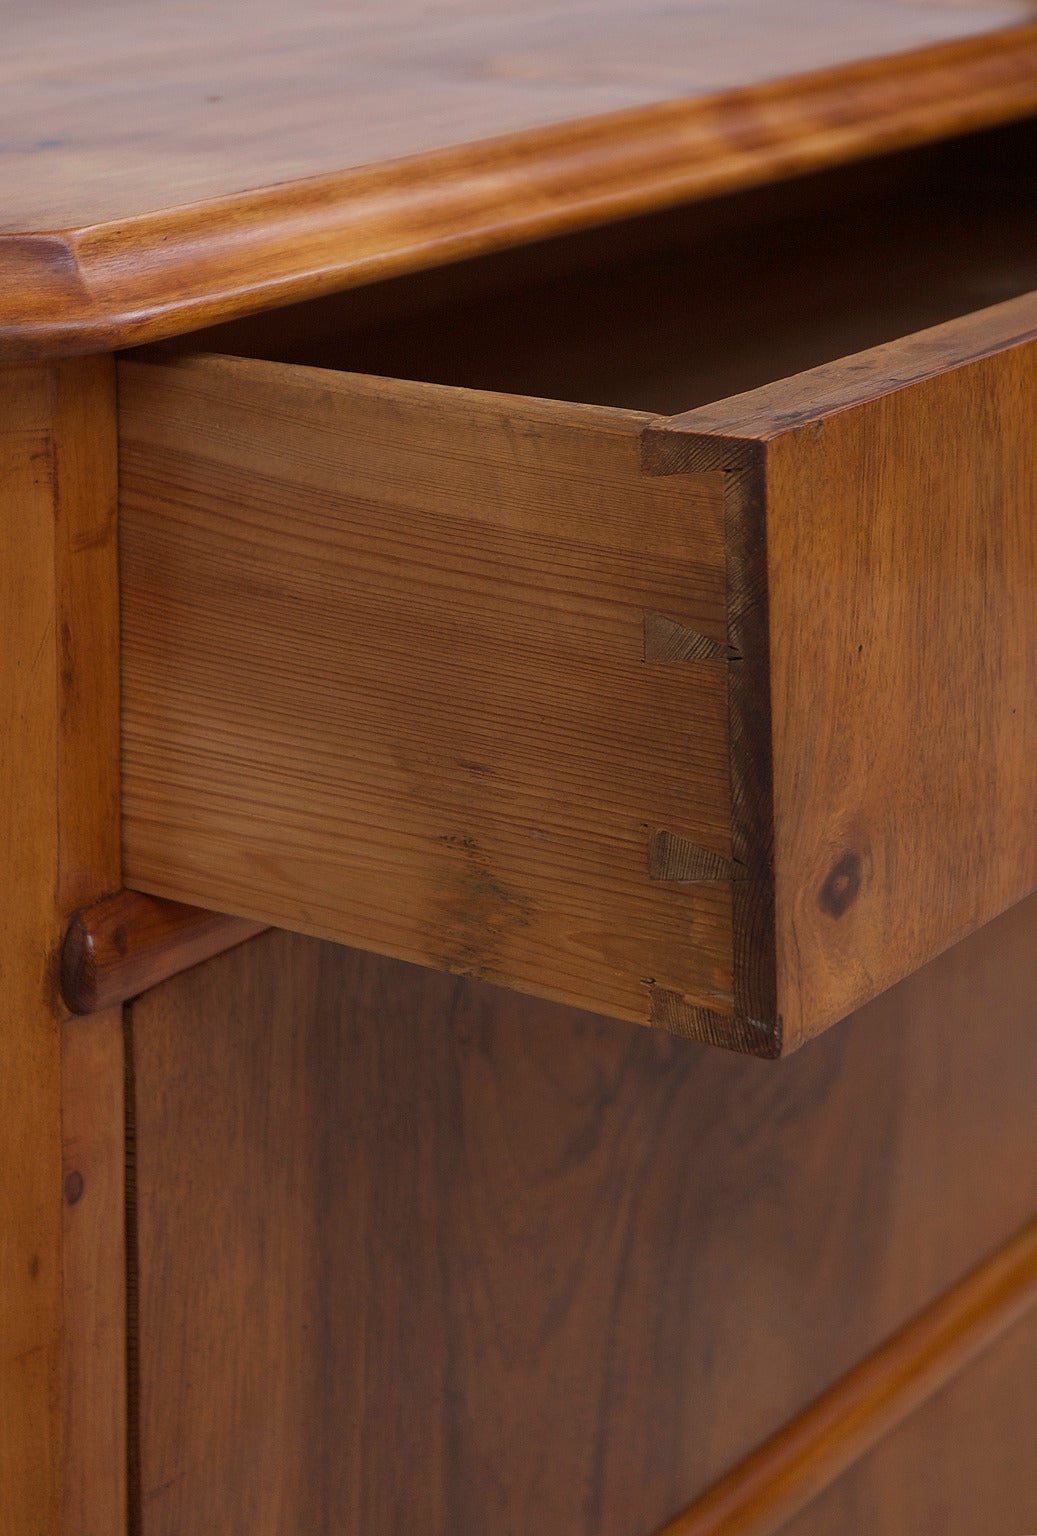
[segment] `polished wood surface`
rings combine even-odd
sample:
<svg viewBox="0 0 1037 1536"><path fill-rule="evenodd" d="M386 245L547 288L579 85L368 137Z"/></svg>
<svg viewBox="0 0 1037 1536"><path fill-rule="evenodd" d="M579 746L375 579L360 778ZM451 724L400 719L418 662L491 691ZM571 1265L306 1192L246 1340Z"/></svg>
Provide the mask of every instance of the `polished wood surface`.
<svg viewBox="0 0 1037 1536"><path fill-rule="evenodd" d="M1032 976L1037 903L1021 904L787 1062L760 1063L307 939L268 934L151 992L132 1007L136 1091L143 1536L301 1536L321 1527L380 1534L535 1530L547 1536L641 1536L661 1526L1031 1218L1037 1203L1033 1142ZM997 1421L997 1381L969 1405L973 1422ZM962 1421L955 1448L965 1458L972 1431Z"/></svg>
<svg viewBox="0 0 1037 1536"><path fill-rule="evenodd" d="M800 1415L661 1531L658 1536L774 1536L876 1445L1037 1308L1037 1225L1035 1221L871 1354ZM893 1524L879 1523L868 1527L845 1525L840 1529L874 1529L893 1536ZM928 1505L922 1504L919 1529L934 1527ZM996 1391L986 1400L998 1405L999 1422L1004 1420Z"/></svg>
<svg viewBox="0 0 1037 1536"><path fill-rule="evenodd" d="M733 1032L726 614L721 476L643 477L639 457L646 417L223 358L120 364L123 627L124 869L134 887L534 991L630 1019ZM712 853L721 875L704 886L684 886L683 849ZM671 995L699 1003L702 1020L674 1019Z"/></svg>
<svg viewBox="0 0 1037 1536"><path fill-rule="evenodd" d="M58 992L55 958L67 912L119 881L118 624L116 538L114 367L108 359L13 369L4 374L0 396L0 779L6 787L0 806L0 863L4 871L0 1089L0 1476L3 1528L17 1536L87 1536L124 1530L125 1513L122 1198L121 1017L101 1014L84 1035L68 1022Z"/></svg>
<svg viewBox="0 0 1037 1536"><path fill-rule="evenodd" d="M883 1536L913 1536L922 1531L940 1532L940 1536L1000 1536L1037 1531L1037 1461L1033 1454L1032 1418L1037 1365L1037 1317L1032 1313L997 1345L834 1484L818 1500L785 1527L781 1536L832 1536L832 1532L881 1532Z"/></svg>
<svg viewBox="0 0 1037 1536"><path fill-rule="evenodd" d="M75 914L64 937L61 958L61 987L65 1002L72 1012L83 1015L118 1006L142 992L260 932L262 925L124 889Z"/></svg>
<svg viewBox="0 0 1037 1536"><path fill-rule="evenodd" d="M1037 527L1031 514L1037 483L1032 403L1037 382L1037 296L1031 295L674 420L652 436L660 467L677 474L715 464L716 442L728 443L731 463L757 475L766 557L774 783L773 798L777 1004L789 1046L823 1028L1037 887L1037 722L1027 704L1037 684L1037 634L1032 623L1032 596L1037 577Z"/></svg>
<svg viewBox="0 0 1037 1536"><path fill-rule="evenodd" d="M940 1391L932 1390L1031 1294L1031 1255L990 1307L1011 1256L951 1290L1037 1209L1033 1145L1035 886L1033 684L1035 299L972 314L1036 286L1037 8L1020 0L834 0L821 18L802 0L368 1L42 2L5 14L0 65L0 1159L0 1527L3 1536L305 1536L317 1531L639 1536L732 1496L796 1536L851 1530L972 1536L1035 1528L1033 1313ZM123 890L114 349L230 322L263 361L125 363L127 848L181 896L226 895L230 920ZM270 916L473 975L461 980L300 935L267 932L181 971ZM740 1060L697 1041L777 1054L910 970L914 973L787 1063ZM488 977L669 1028L693 1041L493 988ZM280 330L292 364L330 363L337 375L279 367L263 340ZM894 339L957 315L938 336Z"/></svg>
<svg viewBox="0 0 1037 1536"><path fill-rule="evenodd" d="M821 26L805 0L727 0L722 20L704 0L643 0L636 8L617 0L530 0L520 9L501 0L365 0L344 10L305 0L288 9L274 0L220 0L211 6L177 0L161 7L87 2L70 11L53 0L28 10L11 8L5 18L0 175L8 187L0 230L22 232L82 226L354 167L386 162L599 114L701 96L877 59L891 76L918 65L892 56L955 41L1004 42L998 30L1035 20L1035 7L1024 0L934 0L923 5L866 0L832 0Z"/></svg>
<svg viewBox="0 0 1037 1536"><path fill-rule="evenodd" d="M536 3L511 13L497 3L326 9L222 2L217 6L78 6L51 28L41 7L7 18L0 78L0 185L4 190L0 248L0 357L106 349L180 333L239 314L715 193L1019 118L1037 108L1037 26L1032 5L1018 0L916 5L847 0L826 6L823 26L803 0L738 0L722 9L700 3Z"/></svg>

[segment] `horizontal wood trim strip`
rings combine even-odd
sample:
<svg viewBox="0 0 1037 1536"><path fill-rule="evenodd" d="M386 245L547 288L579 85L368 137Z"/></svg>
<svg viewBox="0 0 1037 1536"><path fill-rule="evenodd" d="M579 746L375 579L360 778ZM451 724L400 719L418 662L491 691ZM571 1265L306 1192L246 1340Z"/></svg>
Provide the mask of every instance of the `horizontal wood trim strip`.
<svg viewBox="0 0 1037 1536"><path fill-rule="evenodd" d="M1037 26L1027 25L887 58L831 68L759 86L617 112L124 219L76 229L0 236L0 360L101 351L168 337L244 314L740 188L1013 120L1037 109Z"/></svg>
<svg viewBox="0 0 1037 1536"><path fill-rule="evenodd" d="M657 1536L773 1536L848 1469L1037 1305L1037 1220L899 1331L681 1514L664 1527Z"/></svg>
<svg viewBox="0 0 1037 1536"><path fill-rule="evenodd" d="M62 992L69 1008L76 1014L89 1014L116 1006L183 971L263 931L266 925L123 889L76 914L70 922L62 950L61 965Z"/></svg>

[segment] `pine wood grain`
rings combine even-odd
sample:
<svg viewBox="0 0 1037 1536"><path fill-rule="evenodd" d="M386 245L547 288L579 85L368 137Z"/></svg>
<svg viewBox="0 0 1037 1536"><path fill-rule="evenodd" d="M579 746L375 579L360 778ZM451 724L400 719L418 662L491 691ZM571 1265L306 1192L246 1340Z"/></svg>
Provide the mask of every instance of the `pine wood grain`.
<svg viewBox="0 0 1037 1536"><path fill-rule="evenodd" d="M0 1478L5 1536L88 1536L125 1529L122 1194L121 1021L118 1013L99 1015L85 1035L67 1025L57 986L57 951L68 912L119 880L118 615L116 547L114 368L108 359L5 370L0 387L0 777L6 788L0 807L0 863L4 869L2 1027L0 1031Z"/></svg>
<svg viewBox="0 0 1037 1536"><path fill-rule="evenodd" d="M1011 0L921 6L852 0L827 5L822 26L802 0L739 0L720 9L703 4L543 3L512 12L497 3L305 9L222 0L218 6L113 7L83 4L51 26L45 5L7 18L0 78L0 182L5 233L0 234L0 355L9 358L98 350L180 333L238 314L744 186L1019 118L1037 108L1037 31L1032 6Z"/></svg>
<svg viewBox="0 0 1037 1536"><path fill-rule="evenodd" d="M666 1525L658 1536L775 1536L874 1447L1037 1308L1037 1222L1030 1225L883 1344L745 1462L735 1468L691 1508ZM1008 1419L1000 1383L986 1394L985 1411L977 1416L975 1402L969 1417L989 1417L993 1407L1000 1425ZM922 1528L933 1528L931 1497L919 1501ZM969 1455L971 1474L991 1489L993 1480ZM1024 1388L1025 1376L1010 1369L1006 1377L1016 1392ZM1019 1478L1011 1477L1006 1501L1018 1502ZM902 1527L881 1523L870 1528L890 1533ZM944 1448L939 1460L946 1465L951 1459ZM963 1454L960 1443L955 1446L955 1460ZM916 1477L924 1462L918 1461L912 1470Z"/></svg>
<svg viewBox="0 0 1037 1536"><path fill-rule="evenodd" d="M61 987L64 1000L73 1013L84 1015L121 1005L141 992L257 934L263 925L144 895L125 889L75 914L64 937L61 958Z"/></svg>
<svg viewBox="0 0 1037 1536"><path fill-rule="evenodd" d="M721 475L641 476L642 417L232 360L182 359L120 365L123 618L124 866L128 883L150 893L295 928L647 1021L659 990L726 1017L734 1012L730 880L691 885L650 878L649 841L661 829L731 858L726 586ZM656 654L645 630L659 616L714 643L715 655Z"/></svg>
<svg viewBox="0 0 1037 1536"><path fill-rule="evenodd" d="M1037 634L1032 623L1032 595L1037 577L1037 529L1031 512L1037 485L1032 402L1037 384L1037 298L1030 295L670 422L657 441L662 461L678 471L700 466L721 438L737 463L743 450L762 478L770 636L777 995L787 1045L812 1035L1037 887L1037 723L1028 703L1037 685Z"/></svg>
<svg viewBox="0 0 1037 1536"><path fill-rule="evenodd" d="M1037 1199L1033 1144L1032 976L1037 903L1024 902L788 1061L765 1064L308 939L270 933L176 979L134 1003L140 1273L142 1536L305 1536L322 1526L381 1536L511 1530L554 1536L644 1536L676 1514L1031 1218ZM1025 1487L1025 1467L998 1460L997 1438L1024 1445L1030 1422L996 1372L973 1389L934 1465L968 1469L976 1486ZM927 1513L947 1502L913 1462L909 1531L941 1528ZM1033 1387L1021 1358L1013 1380Z"/></svg>

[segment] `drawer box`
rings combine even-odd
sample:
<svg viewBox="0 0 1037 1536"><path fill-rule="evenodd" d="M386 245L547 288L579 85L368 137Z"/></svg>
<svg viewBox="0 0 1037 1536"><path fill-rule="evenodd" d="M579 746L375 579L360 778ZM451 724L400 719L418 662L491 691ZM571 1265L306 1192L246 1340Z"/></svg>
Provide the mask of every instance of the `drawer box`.
<svg viewBox="0 0 1037 1536"><path fill-rule="evenodd" d="M668 416L246 358L206 355L126 357L120 368L125 870L131 886L495 982L764 1056L791 1050L1037 887L1037 421L1037 296L1025 296L722 401Z"/></svg>

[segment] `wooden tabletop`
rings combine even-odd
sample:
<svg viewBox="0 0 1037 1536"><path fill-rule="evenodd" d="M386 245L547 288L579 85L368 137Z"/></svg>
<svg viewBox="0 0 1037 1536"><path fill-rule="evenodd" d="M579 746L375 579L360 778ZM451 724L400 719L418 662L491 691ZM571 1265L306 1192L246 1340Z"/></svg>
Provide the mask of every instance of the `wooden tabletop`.
<svg viewBox="0 0 1037 1536"><path fill-rule="evenodd" d="M232 0L17 5L0 5L0 357L99 349L187 330L215 319L845 159L1016 117L1037 108L1037 5L1013 0L700 0L362 0L340 8L318 0Z"/></svg>

